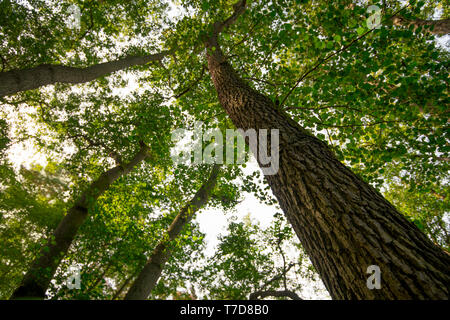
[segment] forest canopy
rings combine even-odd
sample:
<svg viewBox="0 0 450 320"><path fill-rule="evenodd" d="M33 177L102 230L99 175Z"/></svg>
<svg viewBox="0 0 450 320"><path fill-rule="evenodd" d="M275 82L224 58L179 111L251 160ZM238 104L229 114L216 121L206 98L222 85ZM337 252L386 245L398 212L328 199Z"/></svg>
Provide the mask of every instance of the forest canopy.
<svg viewBox="0 0 450 320"><path fill-rule="evenodd" d="M449 2L444 0L415 1L201 0L152 1L30 0L2 0L0 10L0 299L329 299L448 299L450 285L449 184ZM373 265L381 271L381 286L370 287L367 272ZM218 231L218 221L198 218L214 214L222 216L226 224Z"/></svg>

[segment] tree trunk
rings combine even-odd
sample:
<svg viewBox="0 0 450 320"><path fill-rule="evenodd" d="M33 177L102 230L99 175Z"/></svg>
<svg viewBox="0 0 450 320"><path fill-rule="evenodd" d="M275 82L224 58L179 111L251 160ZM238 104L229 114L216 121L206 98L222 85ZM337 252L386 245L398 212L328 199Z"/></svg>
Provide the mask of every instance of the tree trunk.
<svg viewBox="0 0 450 320"><path fill-rule="evenodd" d="M59 224L45 247L41 250L28 271L25 275L21 284L14 292L10 299L45 298L45 293L61 260L66 254L77 233L78 229L86 219L88 215L88 209L97 199L102 194L108 189L111 184L119 178L129 173L135 166L148 157L148 147L142 144L141 149L133 158L130 162L124 165L119 165L101 174L99 178L91 183L87 190L82 193L80 197L70 209Z"/></svg>
<svg viewBox="0 0 450 320"><path fill-rule="evenodd" d="M111 300L115 300L120 299L121 294L128 285L137 274L137 272L134 273L128 277L126 279L117 291L116 291L111 299Z"/></svg>
<svg viewBox="0 0 450 320"><path fill-rule="evenodd" d="M279 129L280 149L279 169L276 174L266 176L269 185L333 299L449 299L450 256L434 244L414 225L403 216L372 187L359 178L338 160L326 144L313 136L285 114L277 110L271 100L253 89L241 79L226 60L217 43L217 35L207 41L208 68L220 102L236 127L244 129ZM367 285L367 267L377 265L381 271L381 289L369 289ZM220 31L220 25L216 25L216 30Z"/></svg>
<svg viewBox="0 0 450 320"><path fill-rule="evenodd" d="M100 283L105 277L107 272L109 271L112 266L112 262L114 262L111 260L103 271L97 278L93 284L88 288L85 289L84 294L87 294L93 291Z"/></svg>
<svg viewBox="0 0 450 320"><path fill-rule="evenodd" d="M13 94L19 92L38 88L47 85L57 83L67 83L76 84L88 82L105 75L134 66L147 64L152 61L159 61L170 52L167 51L156 54L144 56L131 56L121 59L109 62L99 64L84 68L80 68L57 65L41 65L30 69L16 70L11 70L6 72L0 73L0 97Z"/></svg>
<svg viewBox="0 0 450 320"><path fill-rule="evenodd" d="M421 19L409 20L400 16L396 16L392 18L393 25L400 26L409 27L410 25L414 26L414 30L418 28L418 27L433 26L433 30L428 29L429 32L433 34L442 36L450 33L450 19L436 20L425 20Z"/></svg>
<svg viewBox="0 0 450 320"><path fill-rule="evenodd" d="M208 179L201 187L187 205L183 207L170 226L167 231L167 237L158 244L155 248L147 263L130 288L124 299L127 300L143 300L147 299L157 282L161 274L164 265L170 257L170 252L167 245L178 236L182 230L182 228L190 222L197 211L208 202L211 193L216 183L219 172L220 165L214 165Z"/></svg>

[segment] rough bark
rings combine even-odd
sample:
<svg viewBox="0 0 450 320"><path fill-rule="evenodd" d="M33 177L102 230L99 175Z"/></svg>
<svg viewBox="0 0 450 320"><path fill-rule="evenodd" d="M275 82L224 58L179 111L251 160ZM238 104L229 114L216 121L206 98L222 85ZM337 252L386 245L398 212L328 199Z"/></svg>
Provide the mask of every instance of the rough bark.
<svg viewBox="0 0 450 320"><path fill-rule="evenodd" d="M218 45L217 32L206 42L207 50L208 68L220 102L236 127L245 130L252 129L279 129L280 149L279 169L276 174L266 176L269 185L333 299L448 299L450 280L450 256L434 244L413 224L403 216L371 186L363 181L338 160L327 145L309 133L284 113L278 110L270 99L253 89L239 77L226 60ZM367 268L372 265L378 265L381 271L381 289L368 289L367 284ZM214 30L220 30L220 23Z"/></svg>
<svg viewBox="0 0 450 320"><path fill-rule="evenodd" d="M45 293L56 270L62 259L66 254L76 235L79 228L88 216L89 207L96 201L99 196L105 192L114 181L127 174L137 165L149 156L149 148L141 143L141 150L126 164L117 166L104 172L100 177L91 183L87 190L84 191L76 202L68 211L53 233L46 246L41 250L25 275L20 286L14 292L10 299L45 298Z"/></svg>
<svg viewBox="0 0 450 320"><path fill-rule="evenodd" d="M450 19L434 20L427 20L419 19L409 20L400 16L396 16L392 18L393 25L400 26L409 27L411 24L416 29L419 27L434 26L432 31L428 29L430 33L437 35L445 35L450 33Z"/></svg>
<svg viewBox="0 0 450 320"><path fill-rule="evenodd" d="M158 61L170 53L168 50L157 54L142 56L130 56L117 60L99 64L84 68L71 67L60 65L53 65L47 64L28 69L24 69L20 70L16 69L0 73L0 97L13 94L19 92L38 88L47 85L57 83L63 83L78 84L88 82L105 75L134 66L147 64L152 61Z"/></svg>
<svg viewBox="0 0 450 320"><path fill-rule="evenodd" d="M208 202L211 193L216 183L220 165L214 165L208 179L200 188L188 204L183 207L170 226L167 231L166 238L157 245L153 251L148 261L128 291L124 299L127 300L143 300L147 299L157 282L161 274L163 268L165 264L170 257L170 251L168 248L169 243L177 237L185 226L191 221L195 213Z"/></svg>

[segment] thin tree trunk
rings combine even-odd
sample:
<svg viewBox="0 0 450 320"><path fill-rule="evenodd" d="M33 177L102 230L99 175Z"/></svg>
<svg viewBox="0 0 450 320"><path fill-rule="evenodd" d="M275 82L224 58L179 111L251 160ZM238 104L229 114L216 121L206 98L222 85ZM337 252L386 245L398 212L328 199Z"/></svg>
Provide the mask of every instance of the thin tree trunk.
<svg viewBox="0 0 450 320"><path fill-rule="evenodd" d="M149 156L149 148L142 143L140 151L126 164L117 166L101 174L99 178L91 183L87 190L82 193L80 197L70 209L59 224L45 247L41 250L28 271L25 275L21 284L14 292L10 299L45 298L45 293L61 260L66 254L77 233L78 229L86 219L88 215L88 209L97 199L100 195L104 193L114 181L127 174L137 165Z"/></svg>
<svg viewBox="0 0 450 320"><path fill-rule="evenodd" d="M93 284L82 293L84 293L86 294L91 292L98 286L101 281L105 278L106 274L112 266L112 259L107 265L103 272L97 278Z"/></svg>
<svg viewBox="0 0 450 320"><path fill-rule="evenodd" d="M130 56L113 61L99 64L84 68L71 67L59 65L52 65L48 64L42 65L29 69L20 69L11 70L6 72L0 73L0 97L13 94L19 92L38 88L47 85L57 83L67 83L76 84L88 82L105 75L134 66L147 64L152 61L158 61L170 53L168 50L157 54L142 56Z"/></svg>
<svg viewBox="0 0 450 320"><path fill-rule="evenodd" d="M235 7L235 14L224 22L215 24L213 36L206 41L208 68L220 102L236 127L244 129L279 129L280 149L279 169L276 174L266 176L269 185L333 299L448 299L450 280L450 256L434 244L413 224L402 215L370 185L364 182L338 160L327 145L310 134L297 123L278 110L270 99L253 89L239 77L223 55L217 42L217 36L226 25L236 19L236 11L242 11L239 6L245 6L245 1L240 1ZM367 285L368 276L367 270L370 265L377 265L381 271L381 289L369 289Z"/></svg>
<svg viewBox="0 0 450 320"><path fill-rule="evenodd" d="M111 299L111 300L115 300L118 299L124 290L132 280L137 274L137 272L136 272L127 277L126 279L119 289L116 291Z"/></svg>
<svg viewBox="0 0 450 320"><path fill-rule="evenodd" d="M416 29L419 27L434 26L432 30L428 29L430 33L437 35L445 35L450 33L450 19L434 20L427 20L419 19L409 20L400 16L396 16L392 18L393 25L400 26L408 27L412 25ZM427 29L423 29L424 31Z"/></svg>
<svg viewBox="0 0 450 320"><path fill-rule="evenodd" d="M208 179L201 187L187 205L183 207L170 226L167 231L167 237L158 244L155 248L147 263L130 288L124 299L127 300L142 300L147 299L157 282L161 274L164 265L170 257L170 251L168 248L169 243L179 235L183 227L191 221L195 213L208 202L211 193L216 183L219 172L220 165L214 165Z"/></svg>

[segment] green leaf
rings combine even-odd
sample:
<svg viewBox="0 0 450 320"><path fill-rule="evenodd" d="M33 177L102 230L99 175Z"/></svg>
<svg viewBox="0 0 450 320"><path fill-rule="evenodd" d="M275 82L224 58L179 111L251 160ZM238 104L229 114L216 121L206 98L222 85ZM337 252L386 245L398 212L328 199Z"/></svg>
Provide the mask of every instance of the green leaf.
<svg viewBox="0 0 450 320"><path fill-rule="evenodd" d="M365 29L362 27L358 27L357 31L358 35L361 35L365 33Z"/></svg>

